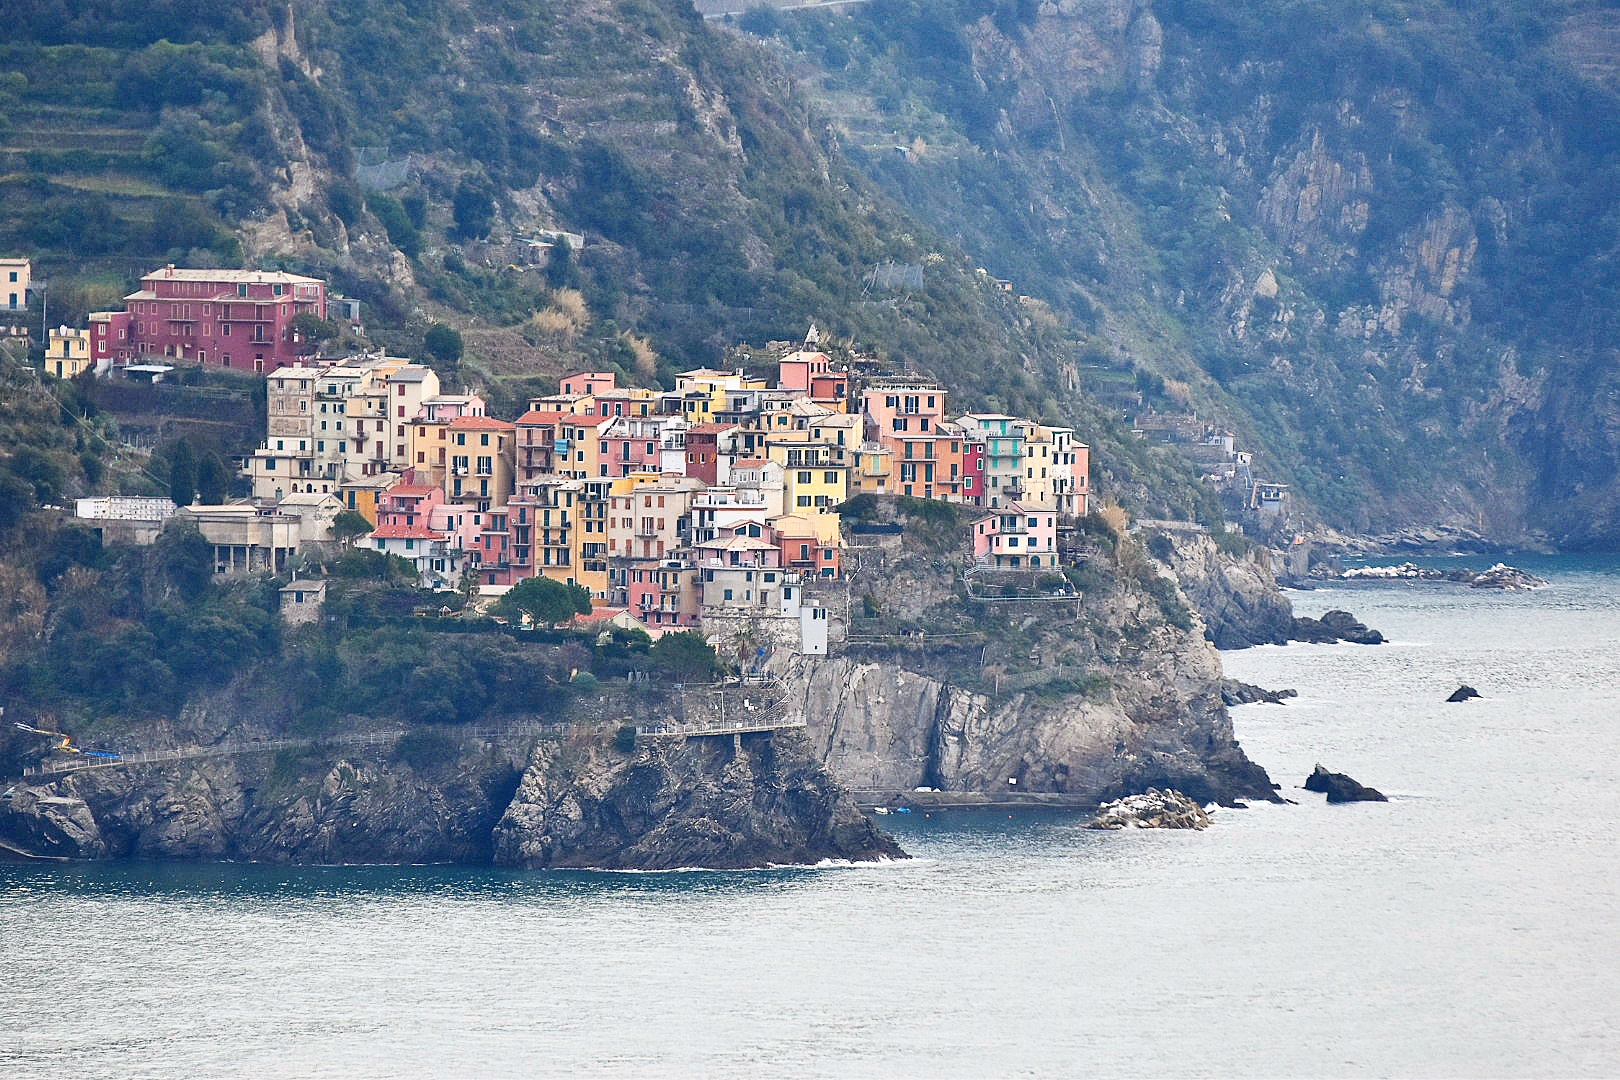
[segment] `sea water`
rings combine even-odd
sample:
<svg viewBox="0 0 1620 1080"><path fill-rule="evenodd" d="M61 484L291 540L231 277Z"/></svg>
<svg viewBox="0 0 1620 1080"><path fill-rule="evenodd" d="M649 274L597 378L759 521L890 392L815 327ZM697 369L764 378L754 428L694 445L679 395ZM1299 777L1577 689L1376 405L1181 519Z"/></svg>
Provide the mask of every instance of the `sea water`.
<svg viewBox="0 0 1620 1080"><path fill-rule="evenodd" d="M884 866L729 873L526 873L444 868L297 868L132 864L0 868L0 1074L7 1077L758 1076L1406 1076L1613 1075L1620 1072L1620 561L1566 559L1524 564L1553 583L1532 593L1489 593L1436 584L1347 585L1294 595L1301 615L1344 606L1393 639L1385 647L1288 645L1225 655L1231 676L1300 693L1291 703L1235 709L1237 735L1293 803L1217 812L1209 831L1091 833L1072 815L960 813L880 819L918 859ZM1298 786L1317 761L1386 792L1390 803L1330 806ZM1443 703L1460 682L1476 686L1484 700Z"/></svg>

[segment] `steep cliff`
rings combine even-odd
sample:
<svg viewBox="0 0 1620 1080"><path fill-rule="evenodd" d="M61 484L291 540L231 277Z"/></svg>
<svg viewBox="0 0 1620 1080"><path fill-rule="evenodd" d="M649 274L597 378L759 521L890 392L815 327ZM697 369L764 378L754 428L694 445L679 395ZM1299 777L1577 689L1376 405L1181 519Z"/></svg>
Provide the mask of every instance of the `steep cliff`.
<svg viewBox="0 0 1620 1080"><path fill-rule="evenodd" d="M905 857L897 845L859 812L795 733L779 732L678 740L646 739L630 754L600 745L539 745L494 834L496 863L531 868L583 867L661 869L688 867L735 868L814 863L828 859L868 860Z"/></svg>
<svg viewBox="0 0 1620 1080"><path fill-rule="evenodd" d="M745 736L735 752L730 738L662 739L629 755L612 749L612 728L558 726L542 735L520 725L508 735L461 735L454 728L422 729L363 749L313 741L278 751L222 754L172 762L94 769L21 782L0 805L0 841L37 856L242 860L316 864L433 862L548 867L652 869L693 866L724 868L905 857L893 841L873 827L794 734ZM205 737L186 717L174 732L186 740ZM237 744L253 729L246 723L228 733Z"/></svg>
<svg viewBox="0 0 1620 1080"><path fill-rule="evenodd" d="M1060 792L1100 802L1153 787L1178 789L1204 802L1274 797L1270 779L1239 748L1222 701L1218 658L1187 598L1133 539L1118 538L1098 525L1079 566L1065 575L1025 576L1012 595L968 595L983 590L998 591L979 575L967 586L949 534L910 535L898 546L857 548L851 558L853 603L872 616L851 619L850 643L841 657L796 666L792 684L815 745L834 773L855 790L904 791L920 786L974 792Z"/></svg>
<svg viewBox="0 0 1620 1080"><path fill-rule="evenodd" d="M1159 533L1146 537L1147 548L1173 572L1187 600L1201 616L1209 638L1217 649L1236 649L1258 644L1286 644L1294 619L1291 603L1278 589L1271 550L1246 544L1237 537L1229 538L1226 551L1208 535L1187 532Z"/></svg>

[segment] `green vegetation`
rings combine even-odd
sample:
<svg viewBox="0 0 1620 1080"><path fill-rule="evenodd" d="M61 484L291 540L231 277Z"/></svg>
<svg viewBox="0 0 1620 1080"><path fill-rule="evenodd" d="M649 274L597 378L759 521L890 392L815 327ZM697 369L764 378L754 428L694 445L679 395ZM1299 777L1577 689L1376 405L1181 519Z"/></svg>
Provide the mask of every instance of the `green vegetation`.
<svg viewBox="0 0 1620 1080"><path fill-rule="evenodd" d="M666 633L652 643L649 656L652 668L671 681L686 683L699 683L711 681L719 671L720 664L715 651L699 633L688 631Z"/></svg>
<svg viewBox="0 0 1620 1080"><path fill-rule="evenodd" d="M1603 207L1620 165L1620 95L1589 4L1438 0L1343 9L1315 0L1177 0L1152 6L1163 36L1157 70L1135 68L1140 12L1129 31L1086 12L1031 20L1028 6L970 0L880 0L850 9L750 15L742 24L818 75L817 99L848 135L850 158L922 220L959 233L984 264L1061 312L1080 333L1081 384L1120 409L1187 409L1233 425L1263 453L1259 465L1340 523L1362 527L1430 512L1432 490L1463 481L1486 513L1513 529L1514 498L1547 499L1570 532L1615 531L1617 491L1568 459L1613 434L1575 399L1615 380L1601 347L1614 334L1620 279L1609 256L1620 236L1620 219ZM1110 444L1096 459L1133 510L1143 506L1139 481L1163 487L1161 454ZM1524 403L1516 378L1536 372L1558 387L1549 406ZM1602 507L1604 523L1582 521L1560 501L1571 496ZM1275 297L1255 289L1263 269L1279 284ZM1100 448L1106 426L1077 419ZM1191 505L1199 520L1215 523L1210 506Z"/></svg>
<svg viewBox="0 0 1620 1080"><path fill-rule="evenodd" d="M589 592L580 585L566 583L547 577L527 578L515 585L495 603L494 610L495 615L516 621L526 614L538 623L551 626L567 621L577 614L588 614L592 608Z"/></svg>

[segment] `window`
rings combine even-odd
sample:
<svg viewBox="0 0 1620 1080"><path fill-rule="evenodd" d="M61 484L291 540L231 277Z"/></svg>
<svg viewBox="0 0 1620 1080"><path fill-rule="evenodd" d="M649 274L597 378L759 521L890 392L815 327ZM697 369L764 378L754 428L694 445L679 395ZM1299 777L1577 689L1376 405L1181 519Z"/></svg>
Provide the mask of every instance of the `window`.
<svg viewBox="0 0 1620 1080"><path fill-rule="evenodd" d="M824 483L831 485L835 485L838 483L839 473L832 471L824 472Z"/></svg>
<svg viewBox="0 0 1620 1080"><path fill-rule="evenodd" d="M240 298L246 298L248 295L248 287L246 283L242 283L237 285L237 296Z"/></svg>

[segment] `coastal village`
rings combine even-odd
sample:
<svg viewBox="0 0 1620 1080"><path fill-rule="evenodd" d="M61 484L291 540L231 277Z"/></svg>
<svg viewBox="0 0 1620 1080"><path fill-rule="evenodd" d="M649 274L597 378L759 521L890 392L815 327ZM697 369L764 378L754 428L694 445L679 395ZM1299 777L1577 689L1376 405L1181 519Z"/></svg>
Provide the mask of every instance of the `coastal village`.
<svg viewBox="0 0 1620 1080"><path fill-rule="evenodd" d="M814 327L801 347L778 349L767 372L701 368L678 373L670 390L624 385L612 371L576 371L509 419L492 415L479 393L447 393L431 366L377 352L317 359L298 340L297 317L339 314L324 281L286 273L165 267L145 276L120 311L93 313L87 329L50 329L45 370L66 379L83 372L159 381L179 366L225 367L263 375L266 383L266 438L241 464L252 494L226 504L177 506L165 498L98 497L79 500L76 515L107 535L149 542L175 514L191 519L214 548L217 573L293 572L302 552L333 544L339 515L360 515L367 529L348 541L405 560L425 587L498 596L526 578L545 577L585 589L593 610L576 621L646 630L698 629L708 636L742 624L805 656L827 652L829 607L839 607L848 539L841 509L863 494L937 500L968 507L970 568L1049 578L1062 568L1061 533L1092 509L1089 450L1071 429L999 413L954 411L948 388L864 357L837 359L818 348ZM284 597L290 615L321 594L319 582L293 582Z"/></svg>

